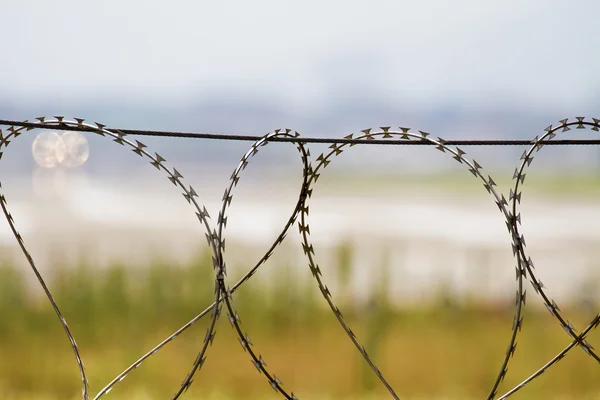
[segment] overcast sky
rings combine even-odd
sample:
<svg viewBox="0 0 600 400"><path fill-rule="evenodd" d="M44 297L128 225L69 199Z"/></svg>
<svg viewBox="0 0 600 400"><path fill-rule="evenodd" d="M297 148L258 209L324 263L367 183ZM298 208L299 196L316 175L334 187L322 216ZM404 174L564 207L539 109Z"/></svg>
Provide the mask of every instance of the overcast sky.
<svg viewBox="0 0 600 400"><path fill-rule="evenodd" d="M483 100L530 102L540 105L578 104L600 99L600 1L507 0L501 1L462 0L402 1L305 0L296 2L269 0L237 1L206 1L108 0L89 2L74 0L2 0L0 26L0 100L9 102L46 98L73 100L84 98L122 96L133 98L183 101L206 90L226 89L285 98L300 105L325 99L332 94L380 92L382 97L417 104L450 100L476 103Z"/></svg>

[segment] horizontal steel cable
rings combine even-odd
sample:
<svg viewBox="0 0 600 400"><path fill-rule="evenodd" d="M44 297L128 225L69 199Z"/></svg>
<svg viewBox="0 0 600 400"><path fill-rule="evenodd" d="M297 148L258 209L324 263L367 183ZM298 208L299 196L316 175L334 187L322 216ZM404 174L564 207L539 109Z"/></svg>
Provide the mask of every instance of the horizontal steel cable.
<svg viewBox="0 0 600 400"><path fill-rule="evenodd" d="M171 131L109 128L101 124L101 127L123 135L140 136L171 137L219 140L246 141L254 142L260 140L264 135L252 135L230 134L185 132ZM269 141L274 142L319 143L331 144L390 145L434 145L428 140L385 140L379 139L365 140L353 139L348 136L344 138L310 137L299 137L295 138L285 137L274 137ZM478 140L467 139L463 140L445 140L444 145L461 146L530 146L536 142L529 140L491 139ZM7 126L24 127L30 129L59 129L65 131L96 131L86 126L75 126L63 124L47 125L39 122L0 120L0 126ZM539 142L544 145L600 145L600 139L581 140L577 139L565 139L561 140L546 140ZM426 132L418 131L426 134Z"/></svg>

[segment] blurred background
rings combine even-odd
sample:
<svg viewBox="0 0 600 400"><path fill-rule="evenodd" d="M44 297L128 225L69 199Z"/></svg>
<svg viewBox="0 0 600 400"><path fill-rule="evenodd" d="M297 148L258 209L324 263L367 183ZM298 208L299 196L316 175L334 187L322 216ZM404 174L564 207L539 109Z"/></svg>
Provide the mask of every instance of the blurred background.
<svg viewBox="0 0 600 400"><path fill-rule="evenodd" d="M0 119L20 120L57 115L84 118L117 128L263 135L278 128L291 128L304 136L340 137L378 126L408 127L447 139L531 139L562 118L599 117L600 93L600 27L592 21L600 5L591 1L433 1L219 2L109 0L103 2L3 0L0 15ZM497 376L510 336L515 308L515 264L504 220L484 186L451 157L430 147L354 146L332 161L315 185L308 218L317 260L334 298L360 340L402 399L485 399ZM213 290L213 273L202 227L179 191L145 160L106 138L32 130L12 141L1 160L2 193L29 250L56 297L79 343L94 394L135 360L210 304ZM272 257L234 298L243 323L267 366L301 399L381 399L390 397L359 356L320 295L303 256L296 226ZM545 287L580 332L599 311L600 148L596 146L546 147L536 154L525 181L520 209L528 252ZM0 399L77 399L81 389L70 345L5 221L0 227ZM225 236L230 285L251 268L277 237L293 209L302 180L302 164L294 145L272 142L253 159L235 190ZM176 168L194 188L215 221L228 179L251 143L226 141L137 137ZM251 362L223 317L205 365L183 399L279 399ZM107 399L163 399L173 394L190 368L204 337L207 321L200 321L116 386ZM517 351L499 393L506 393L571 342L528 283L527 309ZM561 362L513 396L520 399L600 399L600 371L593 359L576 347ZM507 199L524 147L463 147L497 183ZM596 132L572 130L561 138L593 138ZM310 145L314 159L328 146ZM593 330L588 340L598 343L600 334Z"/></svg>

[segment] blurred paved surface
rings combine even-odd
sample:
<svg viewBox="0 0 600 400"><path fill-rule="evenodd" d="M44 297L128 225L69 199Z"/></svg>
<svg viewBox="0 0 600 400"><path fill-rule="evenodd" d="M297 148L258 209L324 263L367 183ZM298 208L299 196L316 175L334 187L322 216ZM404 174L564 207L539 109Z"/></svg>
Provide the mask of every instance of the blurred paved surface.
<svg viewBox="0 0 600 400"><path fill-rule="evenodd" d="M420 191L380 194L318 194L310 203L311 235L326 275L335 276L326 267L333 246L347 240L354 244L357 283L378 279L373 267L381 264L381 256L387 252L393 265L392 284L396 284L399 297L418 298L425 289L448 281L457 291L478 290L497 297L507 294L514 283L514 261L503 217L491 199L485 195L465 197ZM115 260L144 266L154 255L178 262L187 261L206 247L203 228L197 222L193 209L174 188L141 184L135 185L81 182L65 186L62 196L40 192L31 194L26 187L6 194L16 222L40 268L46 272L58 260L75 261L80 256L99 268ZM544 283L560 296L565 296L578 288L584 281L597 280L600 272L590 275L600 254L600 209L593 201L528 198L523 201L523 229L530 254L541 269ZM273 185L249 185L234 196L226 231L228 264L230 268L249 268L249 257L258 259L281 230L294 205L296 189L291 186ZM286 242L286 248L275 253L277 261L305 268L305 263L297 239L297 227L293 229ZM0 240L4 256L13 258L20 264L25 262L5 221L0 224ZM211 187L206 207L214 219L220 206L221 188Z"/></svg>

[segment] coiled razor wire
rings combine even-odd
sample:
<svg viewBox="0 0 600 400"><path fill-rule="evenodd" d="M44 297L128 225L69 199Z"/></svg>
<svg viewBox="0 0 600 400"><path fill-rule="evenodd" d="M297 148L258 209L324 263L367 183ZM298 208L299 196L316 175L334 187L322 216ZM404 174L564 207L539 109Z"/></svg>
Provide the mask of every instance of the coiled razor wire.
<svg viewBox="0 0 600 400"><path fill-rule="evenodd" d="M572 323L565 319L559 306L549 295L543 283L535 274L533 260L526 254L524 234L520 232L521 216L519 209L526 170L534 159L533 155L546 145L599 145L600 140L555 140L559 133L570 131L572 127L600 131L600 119L579 117L560 120L558 125L546 127L544 134L530 141L516 140L454 140L432 139L429 133L422 131L413 132L408 128L382 127L378 130L366 129L356 136L350 134L341 139L319 138L302 138L299 133L288 129L279 129L261 137L244 135L115 129L99 123L89 124L83 119L66 120L61 115L51 119L37 118L37 122L0 120L0 125L8 125L6 136L0 129L0 157L11 142L22 134L35 129L56 129L66 131L90 132L110 139L146 159L157 169L165 173L170 182L181 190L184 198L193 208L196 217L205 230L206 238L212 252L213 267L215 271L214 302L202 312L165 339L119 374L92 398L96 400L107 394L132 371L198 321L210 313L210 323L193 365L171 399L177 399L189 388L195 375L203 366L216 334L215 328L225 302L228 320L238 336L243 349L250 354L254 367L265 376L272 388L287 399L299 399L295 394L284 389L282 381L269 369L261 354L254 349L249 334L243 331L240 314L234 309L233 294L244 283L271 257L277 246L281 244L290 228L297 223L302 239L301 245L311 272L322 295L345 332L369 366L394 399L399 397L372 360L342 315L322 277L310 235L308 200L312 197L314 186L325 168L348 148L358 144L409 145L429 145L451 157L470 171L493 198L506 223L516 261L516 306L509 343L498 373L486 399L505 399L535 379L564 357L573 347L579 347L599 363L600 358L585 337L600 324L600 312L579 335ZM225 257L225 230L227 222L227 210L232 201L234 188L238 185L242 172L260 149L272 142L291 142L296 146L303 164L303 179L296 206L278 237L254 266L234 285L228 287ZM157 153L151 154L142 142L126 139L130 135L159 136L254 141L233 172L223 197L215 228L206 209L199 202L200 197L192 186L186 186L183 176L174 168L166 167L166 160ZM550 313L572 339L571 343L534 373L503 395L497 397L499 387L507 373L509 363L515 353L518 334L523 327L523 310L526 303L526 291L523 284L528 274L532 285ZM472 145L530 145L521 157L521 163L513 175L515 182L507 198L499 192L492 177L484 174L482 166L476 161L467 159L465 152L458 147ZM9 210L5 195L0 191L0 206L20 247L62 326L73 350L81 379L83 400L89 400L90 396L87 376L79 348L59 307L30 254ZM307 143L330 143L329 150L321 154L312 161Z"/></svg>

